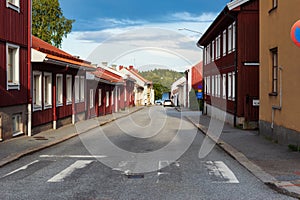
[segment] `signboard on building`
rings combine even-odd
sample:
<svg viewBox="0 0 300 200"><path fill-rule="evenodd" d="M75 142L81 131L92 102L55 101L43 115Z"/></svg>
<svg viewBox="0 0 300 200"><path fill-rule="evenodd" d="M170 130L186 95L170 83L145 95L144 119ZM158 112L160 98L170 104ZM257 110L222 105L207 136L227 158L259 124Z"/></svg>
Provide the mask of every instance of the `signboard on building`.
<svg viewBox="0 0 300 200"><path fill-rule="evenodd" d="M300 47L300 20L299 20L292 26L291 33L291 38L294 43L299 47Z"/></svg>

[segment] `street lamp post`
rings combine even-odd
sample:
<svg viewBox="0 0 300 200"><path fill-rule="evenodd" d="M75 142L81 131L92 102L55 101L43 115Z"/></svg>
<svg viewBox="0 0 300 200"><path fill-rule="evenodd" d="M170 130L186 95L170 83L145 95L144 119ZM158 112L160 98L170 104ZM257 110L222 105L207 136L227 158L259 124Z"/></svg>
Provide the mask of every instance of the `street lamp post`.
<svg viewBox="0 0 300 200"><path fill-rule="evenodd" d="M183 30L192 32L197 33L202 35L204 34L198 31L186 28L180 28L177 30L181 30L179 31Z"/></svg>

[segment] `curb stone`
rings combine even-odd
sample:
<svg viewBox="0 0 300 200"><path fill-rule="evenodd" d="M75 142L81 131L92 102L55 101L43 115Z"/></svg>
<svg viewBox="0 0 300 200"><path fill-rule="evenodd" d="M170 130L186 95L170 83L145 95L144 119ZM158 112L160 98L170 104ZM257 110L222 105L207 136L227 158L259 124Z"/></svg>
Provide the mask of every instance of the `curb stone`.
<svg viewBox="0 0 300 200"><path fill-rule="evenodd" d="M262 169L247 158L243 153L239 151L229 144L219 138L217 138L214 136L207 133L207 129L205 126L198 124L194 123L191 118L187 117L185 118L189 121L205 135L207 136L229 155L236 160L249 171L266 185L278 192L292 197L300 199L300 187L297 186L290 182L286 181L277 181L277 179Z"/></svg>
<svg viewBox="0 0 300 200"><path fill-rule="evenodd" d="M0 168L8 164L21 158L25 156L39 151L50 147L61 143L80 135L78 133L74 133L65 137L42 145L37 147L31 148L28 149L22 152L18 153L8 156L0 161ZM103 126L112 122L119 119L126 117L143 109L145 108L143 107L122 116L118 117L115 117L109 120L100 123L100 126ZM89 128L81 133L82 134L86 133L91 130L95 129L98 126L93 126Z"/></svg>

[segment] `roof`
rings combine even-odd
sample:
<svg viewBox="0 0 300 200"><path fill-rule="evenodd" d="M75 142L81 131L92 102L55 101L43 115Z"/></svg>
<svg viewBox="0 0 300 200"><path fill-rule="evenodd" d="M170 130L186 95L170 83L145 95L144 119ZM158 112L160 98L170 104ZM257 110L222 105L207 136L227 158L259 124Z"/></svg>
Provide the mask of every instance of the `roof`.
<svg viewBox="0 0 300 200"><path fill-rule="evenodd" d="M91 73L96 76L98 78L109 82L110 83L115 83L113 84L120 83L124 83L124 79L120 76L109 71L103 68L99 67L96 69L97 70Z"/></svg>
<svg viewBox="0 0 300 200"><path fill-rule="evenodd" d="M236 1L229 2L227 5L227 6L229 10L232 10L240 6L241 5L242 5L247 2L251 0L234 0Z"/></svg>
<svg viewBox="0 0 300 200"><path fill-rule="evenodd" d="M55 47L48 43L34 36L32 36L32 48L36 51L33 51L33 54L39 54L38 56L34 55L32 56L36 56L31 60L34 62L46 62L50 59L52 61L57 61L64 64L74 65L78 67L83 67L88 68L94 70L95 68L96 67L92 66L90 62L83 60L71 55L68 53L56 47Z"/></svg>
<svg viewBox="0 0 300 200"><path fill-rule="evenodd" d="M141 76L138 72L138 71L133 68L128 68L130 69L126 68L124 68L133 74L135 76L144 82L148 84L152 84L152 81L150 81Z"/></svg>

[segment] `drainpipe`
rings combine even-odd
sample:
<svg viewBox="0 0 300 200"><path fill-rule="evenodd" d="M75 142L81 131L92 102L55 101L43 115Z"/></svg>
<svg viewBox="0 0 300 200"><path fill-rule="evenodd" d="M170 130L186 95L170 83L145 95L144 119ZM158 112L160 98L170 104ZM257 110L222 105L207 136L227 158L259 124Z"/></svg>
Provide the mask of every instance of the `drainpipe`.
<svg viewBox="0 0 300 200"><path fill-rule="evenodd" d="M280 86L280 91L279 95L280 99L279 105L272 105L272 119L271 128L274 129L275 112L275 110L281 111L282 107L282 71L283 69L280 65L279 69L280 83L279 82Z"/></svg>
<svg viewBox="0 0 300 200"><path fill-rule="evenodd" d="M32 7L31 0L28 0L28 22L27 27L28 25L28 30L27 35L28 33L27 44L27 68L28 72L27 76L28 80L27 87L27 93L28 103L27 110L28 114L27 125L27 134L28 136L32 136L32 104L31 85L31 71L32 73L31 64L31 48L32 44L31 29L31 15Z"/></svg>
<svg viewBox="0 0 300 200"><path fill-rule="evenodd" d="M234 112L234 127L236 127L237 123L237 105L238 107L237 103L239 98L238 95L238 48L237 50L238 44L238 26L238 19L237 17L233 17L235 18L235 49L234 61L235 79L235 95Z"/></svg>

